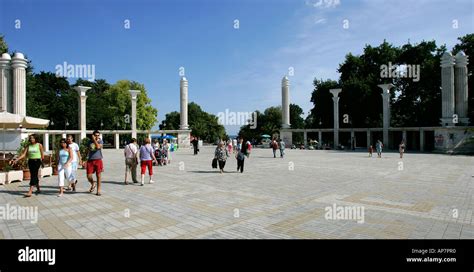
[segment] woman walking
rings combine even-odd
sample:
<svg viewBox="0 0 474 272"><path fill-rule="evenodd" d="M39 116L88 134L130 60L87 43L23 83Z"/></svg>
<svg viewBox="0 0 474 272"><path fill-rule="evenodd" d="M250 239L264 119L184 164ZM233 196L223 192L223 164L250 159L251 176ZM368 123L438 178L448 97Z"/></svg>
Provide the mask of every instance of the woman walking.
<svg viewBox="0 0 474 272"><path fill-rule="evenodd" d="M376 149L378 157L379 158L383 157L382 156L383 144L379 139L376 144Z"/></svg>
<svg viewBox="0 0 474 272"><path fill-rule="evenodd" d="M245 157L247 154L248 150L248 146L247 144L243 144L243 139L240 139L240 144L236 150L237 154L236 153L237 165L237 171L238 173L239 169L242 174L244 170L244 165Z"/></svg>
<svg viewBox="0 0 474 272"><path fill-rule="evenodd" d="M405 150L406 146L404 142L404 140L402 140L399 146L400 159L401 158L402 160Z"/></svg>
<svg viewBox="0 0 474 272"><path fill-rule="evenodd" d="M30 179L30 184L29 190L25 197L31 197L34 187L38 188L36 192L38 195L41 191L40 188L38 175L39 169L42 165L42 161L44 158L44 151L42 144L38 143L38 138L36 134L29 135L29 143L22 153L18 158L13 161L13 164L15 164L26 157L28 158L28 167L30 171L31 178Z"/></svg>
<svg viewBox="0 0 474 272"><path fill-rule="evenodd" d="M222 174L224 171L224 169L227 157L229 157L229 155L226 148L225 149L224 142L222 141L220 141L215 151L215 157L217 160L219 165L220 173Z"/></svg>
<svg viewBox="0 0 474 272"><path fill-rule="evenodd" d="M72 162L74 158L73 151L68 145L65 138L60 140L60 148L56 155L57 160L58 180L59 192L58 197L64 196L63 195L65 183L66 179L72 187L75 192L75 187L74 176L71 180Z"/></svg>
<svg viewBox="0 0 474 272"><path fill-rule="evenodd" d="M68 146L72 151L73 155L73 159L71 163L72 168L71 169L71 173L70 177L73 181L74 182L74 186L70 185L71 186L67 188L67 190L71 189L75 191L77 183L77 173L78 165L82 165L82 158L78 144L74 142L74 139L72 135L68 135L67 138L67 142Z"/></svg>
<svg viewBox="0 0 474 272"><path fill-rule="evenodd" d="M147 166L148 167L149 177L149 183L151 184L155 182L152 180L153 172L153 161L157 162L156 158L155 158L153 149L151 146L150 142L151 142L149 138L145 138L145 144L141 146L140 150L140 154L141 176L141 186L144 186L144 181L146 170Z"/></svg>

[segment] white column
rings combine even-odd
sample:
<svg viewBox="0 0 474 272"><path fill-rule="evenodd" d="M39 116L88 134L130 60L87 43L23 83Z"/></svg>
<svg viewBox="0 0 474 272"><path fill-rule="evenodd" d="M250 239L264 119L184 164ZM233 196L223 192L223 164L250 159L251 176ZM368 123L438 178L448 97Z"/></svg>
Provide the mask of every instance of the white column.
<svg viewBox="0 0 474 272"><path fill-rule="evenodd" d="M289 80L287 76L285 76L282 80L282 127L283 129L287 129L291 127L290 120L290 108L289 89L290 85Z"/></svg>
<svg viewBox="0 0 474 272"><path fill-rule="evenodd" d="M357 144L356 141L355 136L355 132L353 131L351 131L351 140L350 138L351 144L351 148L355 148Z"/></svg>
<svg viewBox="0 0 474 272"><path fill-rule="evenodd" d="M318 131L318 141L319 143L318 144L321 149L322 143L322 131L320 131L322 130Z"/></svg>
<svg viewBox="0 0 474 272"><path fill-rule="evenodd" d="M131 97L132 115L132 121L131 119L132 125L132 138L137 138L137 129L136 122L137 116L136 109L137 97L140 92L139 90L130 90Z"/></svg>
<svg viewBox="0 0 474 272"><path fill-rule="evenodd" d="M8 100L8 95L11 79L11 58L9 54L5 53L1 55L0 60L0 111L9 111L9 105L13 102Z"/></svg>
<svg viewBox="0 0 474 272"><path fill-rule="evenodd" d="M67 135L66 133L62 133L62 138L66 139Z"/></svg>
<svg viewBox="0 0 474 272"><path fill-rule="evenodd" d="M455 102L454 79L454 58L451 53L447 52L442 55L441 61L441 70L442 104L442 116L441 120L442 126L453 126L453 116L455 112Z"/></svg>
<svg viewBox="0 0 474 272"><path fill-rule="evenodd" d="M388 147L389 145L389 130L391 118L390 107L390 89L391 89L396 86L392 84L382 84L377 86L382 89L383 111L383 144Z"/></svg>
<svg viewBox="0 0 474 272"><path fill-rule="evenodd" d="M45 152L49 151L49 133L45 133L43 137L43 143L44 151L47 151Z"/></svg>
<svg viewBox="0 0 474 272"><path fill-rule="evenodd" d="M188 80L184 77L182 77L180 81L180 129L182 130L186 130L189 128L188 123Z"/></svg>
<svg viewBox="0 0 474 272"><path fill-rule="evenodd" d="M371 144L371 132L369 128L366 133L367 133L367 148L369 148Z"/></svg>
<svg viewBox="0 0 474 272"><path fill-rule="evenodd" d="M405 141L405 145L407 142L407 131L403 130L405 131L402 131L402 140Z"/></svg>
<svg viewBox="0 0 474 272"><path fill-rule="evenodd" d="M306 150L308 146L307 135L307 131L304 131L304 146Z"/></svg>
<svg viewBox="0 0 474 272"><path fill-rule="evenodd" d="M80 139L75 140L80 143L82 139L86 138L86 103L87 97L86 92L92 87L78 86L74 88L78 93L79 97L78 98L78 121L80 133Z"/></svg>
<svg viewBox="0 0 474 272"><path fill-rule="evenodd" d="M343 90L341 89L331 89L330 92L332 93L333 97L333 107L334 127L334 149L336 149L339 144L339 97L339 93Z"/></svg>
<svg viewBox="0 0 474 272"><path fill-rule="evenodd" d="M28 65L27 62L22 53L15 53L13 57L11 62L11 66L13 70L13 113L21 115L26 117L26 69Z"/></svg>
<svg viewBox="0 0 474 272"><path fill-rule="evenodd" d="M420 151L423 152L424 152L425 146L424 140L425 140L424 134L424 130L422 129L420 129Z"/></svg>
<svg viewBox="0 0 474 272"><path fill-rule="evenodd" d="M115 133L115 149L119 149L120 147L120 142L119 142L120 140L119 133Z"/></svg>
<svg viewBox="0 0 474 272"><path fill-rule="evenodd" d="M466 56L464 52L460 51L455 57L456 64L455 65L455 111L458 115L458 119L460 124L465 125L469 125L468 112L468 70L467 66L469 62L468 61L468 56Z"/></svg>

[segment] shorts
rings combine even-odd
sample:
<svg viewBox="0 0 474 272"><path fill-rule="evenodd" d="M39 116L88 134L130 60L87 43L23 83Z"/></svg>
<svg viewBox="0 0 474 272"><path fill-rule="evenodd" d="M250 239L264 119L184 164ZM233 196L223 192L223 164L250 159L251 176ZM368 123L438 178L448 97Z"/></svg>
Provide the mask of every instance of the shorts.
<svg viewBox="0 0 474 272"><path fill-rule="evenodd" d="M100 174L102 171L103 173L103 163L101 159L98 160L89 160L88 159L86 168L87 174L88 175L95 173Z"/></svg>
<svg viewBox="0 0 474 272"><path fill-rule="evenodd" d="M145 160L147 161L142 161L140 162L141 166L141 174L144 175L146 171L147 166L148 168L150 177L152 174L153 176L153 167L152 162L154 161L150 160Z"/></svg>

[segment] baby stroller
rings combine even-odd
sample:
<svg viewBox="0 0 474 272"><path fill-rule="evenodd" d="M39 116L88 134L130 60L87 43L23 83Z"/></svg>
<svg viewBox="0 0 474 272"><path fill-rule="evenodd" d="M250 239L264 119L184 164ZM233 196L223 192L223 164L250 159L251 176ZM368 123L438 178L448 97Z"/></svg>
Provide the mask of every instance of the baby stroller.
<svg viewBox="0 0 474 272"><path fill-rule="evenodd" d="M158 149L155 149L154 154L157 161L157 164L154 165L158 165L162 166L163 164L162 155L162 151L159 147Z"/></svg>
<svg viewBox="0 0 474 272"><path fill-rule="evenodd" d="M159 165L167 165L168 159L168 150L165 148L161 148L160 152L161 154L161 164Z"/></svg>

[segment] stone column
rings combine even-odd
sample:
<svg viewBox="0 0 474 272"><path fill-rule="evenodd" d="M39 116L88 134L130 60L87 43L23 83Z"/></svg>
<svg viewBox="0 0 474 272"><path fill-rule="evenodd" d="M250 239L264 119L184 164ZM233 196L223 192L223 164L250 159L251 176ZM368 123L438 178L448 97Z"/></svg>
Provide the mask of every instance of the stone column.
<svg viewBox="0 0 474 272"><path fill-rule="evenodd" d="M320 129L318 132L318 141L319 143L318 144L321 149L322 145L322 132Z"/></svg>
<svg viewBox="0 0 474 272"><path fill-rule="evenodd" d="M455 60L451 53L447 52L442 55L441 61L441 70L442 104L442 114L441 123L443 127L450 126L454 126L453 120L453 116L455 112L455 103L454 80L454 66Z"/></svg>
<svg viewBox="0 0 474 272"><path fill-rule="evenodd" d="M307 131L304 131L304 146L306 150L308 146L307 135Z"/></svg>
<svg viewBox="0 0 474 272"><path fill-rule="evenodd" d="M288 129L291 127L290 120L290 106L289 91L289 87L290 85L289 80L287 76L285 76L282 80L282 128L284 129Z"/></svg>
<svg viewBox="0 0 474 272"><path fill-rule="evenodd" d="M136 109L137 97L140 92L139 90L130 90L131 98L131 102L132 110L131 108L132 114L132 121L131 119L132 125L131 124L132 129L132 138L137 138L137 129L136 122L137 116Z"/></svg>
<svg viewBox="0 0 474 272"><path fill-rule="evenodd" d="M44 151L47 151L45 152L49 151L49 133L44 133L43 139L43 143Z"/></svg>
<svg viewBox="0 0 474 272"><path fill-rule="evenodd" d="M355 133L352 129L351 134L351 140L350 138L351 142L351 148L355 148L357 145L356 139L355 137Z"/></svg>
<svg viewBox="0 0 474 272"><path fill-rule="evenodd" d="M180 128L181 130L185 130L189 129L188 122L188 82L186 78L182 77L180 81Z"/></svg>
<svg viewBox="0 0 474 272"><path fill-rule="evenodd" d="M377 86L382 89L383 111L383 143L388 149L389 145L389 129L391 120L390 101L391 100L390 93L390 89L391 89L396 86L390 84L382 84Z"/></svg>
<svg viewBox="0 0 474 272"><path fill-rule="evenodd" d="M11 66L13 70L13 113L18 114L22 116L26 116L26 69L28 65L27 62L22 53L15 53L13 57L11 62Z"/></svg>
<svg viewBox="0 0 474 272"><path fill-rule="evenodd" d="M402 140L405 141L405 145L407 142L407 131L403 130L405 131L402 131Z"/></svg>
<svg viewBox="0 0 474 272"><path fill-rule="evenodd" d="M334 149L338 148L339 142L339 96L338 96L342 89L331 89L330 92L332 93L333 97L333 104L334 128Z"/></svg>
<svg viewBox="0 0 474 272"><path fill-rule="evenodd" d="M115 149L117 149L117 151L120 147L120 138L119 133L115 133Z"/></svg>
<svg viewBox="0 0 474 272"><path fill-rule="evenodd" d="M75 140L80 143L83 139L87 137L86 134L86 102L87 98L86 94L87 90L91 89L91 87L79 86L74 87L74 88L78 93L78 121L80 133L80 139Z"/></svg>
<svg viewBox="0 0 474 272"><path fill-rule="evenodd" d="M372 141L371 136L371 132L369 128L366 133L367 133L367 148L369 148L371 144L371 139Z"/></svg>
<svg viewBox="0 0 474 272"><path fill-rule="evenodd" d="M469 125L468 110L468 67L467 69L468 61L468 56L466 56L464 52L460 51L455 57L456 64L455 65L455 111L458 116L458 120L459 124L464 125Z"/></svg>
<svg viewBox="0 0 474 272"><path fill-rule="evenodd" d="M13 101L9 101L9 93L11 78L11 58L9 54L5 53L1 55L0 60L0 111L10 111L9 106L12 102Z"/></svg>
<svg viewBox="0 0 474 272"><path fill-rule="evenodd" d="M420 129L420 151L423 152L424 152L425 146L424 140L425 140L424 134L424 130L422 129Z"/></svg>

